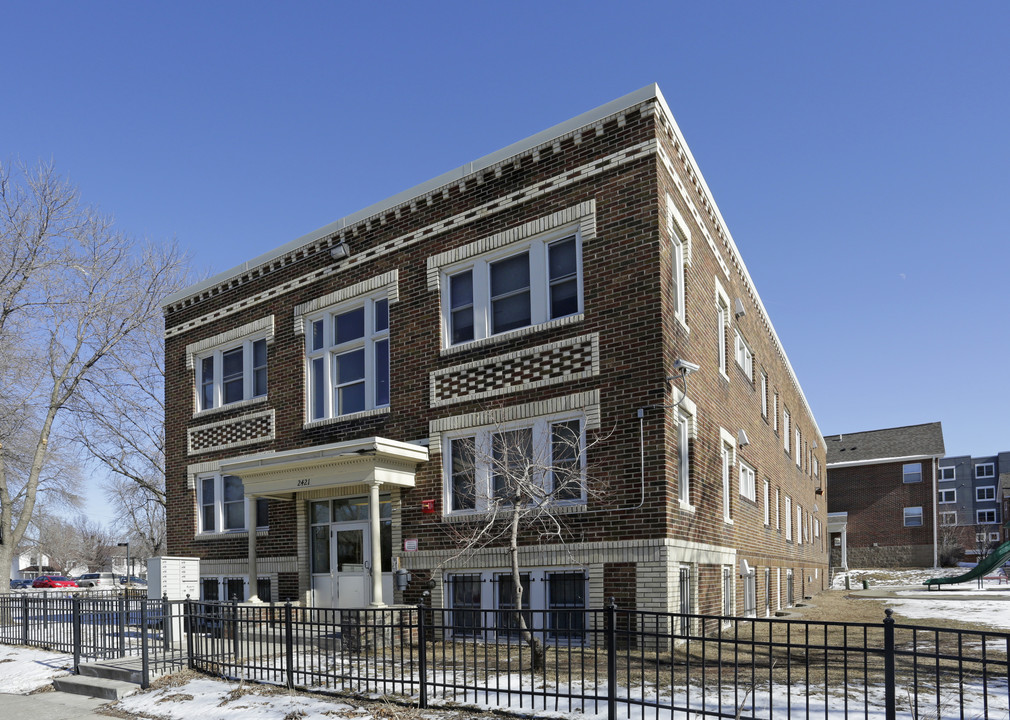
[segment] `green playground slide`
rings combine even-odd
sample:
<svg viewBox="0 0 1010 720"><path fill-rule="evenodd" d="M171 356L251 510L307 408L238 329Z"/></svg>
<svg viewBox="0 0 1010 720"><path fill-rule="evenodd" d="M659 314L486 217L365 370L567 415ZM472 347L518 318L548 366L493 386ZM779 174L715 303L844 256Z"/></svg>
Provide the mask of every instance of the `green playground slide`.
<svg viewBox="0 0 1010 720"><path fill-rule="evenodd" d="M939 577L926 580L923 584L928 586L961 583L980 578L999 567L1010 558L1010 540L995 548L992 553L967 572L961 575L952 577Z"/></svg>

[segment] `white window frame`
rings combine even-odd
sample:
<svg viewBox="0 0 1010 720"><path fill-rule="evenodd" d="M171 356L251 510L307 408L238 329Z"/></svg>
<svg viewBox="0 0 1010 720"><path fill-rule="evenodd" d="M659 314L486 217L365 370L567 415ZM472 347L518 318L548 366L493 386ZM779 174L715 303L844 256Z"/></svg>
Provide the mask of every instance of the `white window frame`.
<svg viewBox="0 0 1010 720"><path fill-rule="evenodd" d="M795 533L797 546L803 543L804 535L803 513L801 505L798 502L795 504L796 514L796 524Z"/></svg>
<svg viewBox="0 0 1010 720"><path fill-rule="evenodd" d="M749 382L753 382L753 353L737 328L734 334L735 335L734 354L737 365L742 370Z"/></svg>
<svg viewBox="0 0 1010 720"><path fill-rule="evenodd" d="M686 316L686 267L689 263L690 249L690 236L688 227L674 204L673 197L667 194L668 216L668 224L671 240L671 278L672 290L671 295L674 308L674 315L681 324L687 327Z"/></svg>
<svg viewBox="0 0 1010 720"><path fill-rule="evenodd" d="M902 467L902 483L910 484L922 482L922 462L917 462L915 463L905 463Z"/></svg>
<svg viewBox="0 0 1010 720"><path fill-rule="evenodd" d="M779 411L779 394L776 390L773 397L773 428L775 432L778 432L780 428Z"/></svg>
<svg viewBox="0 0 1010 720"><path fill-rule="evenodd" d="M764 527L770 527L770 483L768 479L763 480L763 515Z"/></svg>
<svg viewBox="0 0 1010 720"><path fill-rule="evenodd" d="M802 464L803 447L802 440L802 433L798 426L795 426L795 460L797 468L801 468Z"/></svg>
<svg viewBox="0 0 1010 720"><path fill-rule="evenodd" d="M766 372L762 370L761 375L761 416L767 419L769 406L768 397L769 388L768 381L768 376Z"/></svg>
<svg viewBox="0 0 1010 720"><path fill-rule="evenodd" d="M995 486L979 486L975 488L975 498L976 502L996 502L996 490Z"/></svg>
<svg viewBox="0 0 1010 720"><path fill-rule="evenodd" d="M693 417L680 410L677 416L678 474L678 498L681 509L691 511L696 508L690 503L692 486L690 474L691 467L690 458L690 442L692 435L692 425Z"/></svg>
<svg viewBox="0 0 1010 720"><path fill-rule="evenodd" d="M791 446L790 423L791 416L788 409L783 408L782 431L783 429L783 447L786 452L790 452Z"/></svg>
<svg viewBox="0 0 1010 720"><path fill-rule="evenodd" d="M305 423L323 422L341 418L350 418L365 412L388 409L391 396L389 310L388 294L384 292L361 296L305 316L305 348L307 385L305 409ZM363 335L337 344L335 325L338 317L359 309L363 311ZM339 382L338 358L358 351L363 351L363 378L344 383ZM362 384L364 396L363 407L350 411L340 411L339 400L341 389ZM385 307L385 328L376 328L382 312L379 307ZM385 368L380 370L381 345L385 345ZM385 398L381 397L385 385ZM319 408L318 399L323 402Z"/></svg>
<svg viewBox="0 0 1010 720"><path fill-rule="evenodd" d="M1000 533L995 531L989 533L988 538L990 542L998 542L1000 539Z"/></svg>
<svg viewBox="0 0 1010 720"><path fill-rule="evenodd" d="M956 503L956 488L950 488L948 489L940 489L938 492L938 504L949 504Z"/></svg>
<svg viewBox="0 0 1010 720"><path fill-rule="evenodd" d="M940 474L938 480L941 481L955 481L955 466L942 466L938 468ZM949 471L949 478L947 475L947 471Z"/></svg>
<svg viewBox="0 0 1010 720"><path fill-rule="evenodd" d="M741 496L753 502L756 502L756 474L753 468L748 464L741 460L739 464L739 488Z"/></svg>
<svg viewBox="0 0 1010 720"><path fill-rule="evenodd" d="M785 514L785 538L787 542L791 542L793 537L792 518L792 500L790 496L786 495L784 500Z"/></svg>
<svg viewBox="0 0 1010 720"><path fill-rule="evenodd" d="M239 477L219 472L199 475L196 479L197 509L197 526L199 535L218 535L240 533L246 533L250 519L256 511L258 501L266 498L250 498L244 491L244 485ZM225 528L225 505L238 502L224 503L225 477L234 477L242 487L243 493L243 523L241 527ZM214 520L214 527L209 529L205 527L205 507L211 507ZM205 482L213 482L213 500L205 503ZM268 523L263 525L257 525L257 530L266 530L269 526L269 516Z"/></svg>
<svg viewBox="0 0 1010 720"><path fill-rule="evenodd" d="M586 501L586 419L584 413L566 413L495 425L482 426L450 433L444 433L442 437L443 508L446 515L452 516L485 513L494 505L493 439L496 434L531 429L532 465L541 469L536 481L544 490L545 496L553 492L552 477L542 469L554 467L553 456L552 429L554 425L574 421L579 422L580 430L579 438L580 448L578 460L581 478L581 494L577 497L561 499L551 498L551 505L584 505ZM474 445L473 456L474 508L453 508L453 441L471 439Z"/></svg>
<svg viewBox="0 0 1010 720"><path fill-rule="evenodd" d="M721 458L722 462L721 471L723 506L723 519L726 524L733 524L731 505L731 472L736 463L736 447L735 440L731 433L720 427L722 443Z"/></svg>
<svg viewBox="0 0 1010 720"><path fill-rule="evenodd" d="M254 400L266 400L268 393L269 344L265 332L255 335L194 355L196 407L199 412L237 405ZM242 350L242 369L241 373L242 397L230 402L224 402L224 381L223 372L225 355L237 351ZM264 361L263 365L254 365L254 355L255 345L262 343ZM264 376L262 391L258 391L255 385L256 371L262 369ZM212 401L209 405L205 400L204 386L210 384ZM211 378L205 379L206 365L209 360L210 366Z"/></svg>
<svg viewBox="0 0 1010 720"><path fill-rule="evenodd" d="M976 524L994 524L998 522L996 508L976 510ZM988 518L992 519L983 519L983 517Z"/></svg>
<svg viewBox="0 0 1010 720"><path fill-rule="evenodd" d="M912 506L903 508L903 527L922 527L924 520L922 506ZM918 521L914 522L917 517Z"/></svg>
<svg viewBox="0 0 1010 720"><path fill-rule="evenodd" d="M957 526L957 511L943 511L939 513L939 522L941 526L948 527Z"/></svg>
<svg viewBox="0 0 1010 720"><path fill-rule="evenodd" d="M721 284L716 278L715 283L715 298L717 325L717 345L719 373L727 380L729 380L728 369L728 336L730 324L730 305L728 296L723 289Z"/></svg>
<svg viewBox="0 0 1010 720"><path fill-rule="evenodd" d="M781 506L780 502L781 498L781 492L780 488L776 487L775 492L775 526L776 530L781 530L781 515L780 510Z"/></svg>
<svg viewBox="0 0 1010 720"><path fill-rule="evenodd" d="M975 465L975 479L986 479L995 477L994 464L995 463L990 462L986 463L980 463Z"/></svg>
<svg viewBox="0 0 1010 720"><path fill-rule="evenodd" d="M482 255L468 258L464 261L440 268L442 348L459 347L493 337L508 337L510 334L582 313L584 308L584 277L582 255L582 235L580 230L569 226L519 242L512 243ZM529 291L530 323L494 333L492 327L491 266L524 253L528 253L529 271ZM576 259L577 309L571 313L552 315L550 304L549 247L574 238ZM472 304L473 338L452 342L451 278L471 272L472 292Z"/></svg>

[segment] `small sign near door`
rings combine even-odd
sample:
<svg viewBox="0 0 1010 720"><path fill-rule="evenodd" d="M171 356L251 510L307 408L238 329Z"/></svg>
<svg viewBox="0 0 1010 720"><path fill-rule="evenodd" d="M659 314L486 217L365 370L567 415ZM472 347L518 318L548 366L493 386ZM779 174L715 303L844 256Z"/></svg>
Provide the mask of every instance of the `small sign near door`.
<svg viewBox="0 0 1010 720"><path fill-rule="evenodd" d="M414 552L418 550L418 540L415 538L408 539L404 539L404 552Z"/></svg>

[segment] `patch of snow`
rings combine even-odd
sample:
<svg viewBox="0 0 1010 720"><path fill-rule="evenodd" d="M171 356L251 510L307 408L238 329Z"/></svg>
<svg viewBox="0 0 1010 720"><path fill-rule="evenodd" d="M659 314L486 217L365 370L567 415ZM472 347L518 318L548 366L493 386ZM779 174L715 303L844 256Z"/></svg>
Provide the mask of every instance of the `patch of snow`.
<svg viewBox="0 0 1010 720"><path fill-rule="evenodd" d="M53 678L69 674L73 661L72 655L49 652L25 647L0 645L0 693L17 694L26 694L52 683Z"/></svg>

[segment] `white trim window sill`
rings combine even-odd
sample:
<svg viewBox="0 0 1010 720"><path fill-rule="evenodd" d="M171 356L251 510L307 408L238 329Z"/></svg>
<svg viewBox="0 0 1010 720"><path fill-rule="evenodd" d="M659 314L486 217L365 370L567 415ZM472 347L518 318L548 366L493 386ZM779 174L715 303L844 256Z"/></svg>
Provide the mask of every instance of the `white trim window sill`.
<svg viewBox="0 0 1010 720"><path fill-rule="evenodd" d="M213 540L223 540L231 538L248 538L248 530L235 530L216 533L197 533L194 537L194 541ZM269 528L258 528L256 531L256 538L269 536Z"/></svg>
<svg viewBox="0 0 1010 720"><path fill-rule="evenodd" d="M303 429L309 429L345 422L388 414L392 411L388 405L384 407L372 409L329 418L324 418L310 421L303 424Z"/></svg>
<svg viewBox="0 0 1010 720"><path fill-rule="evenodd" d="M262 404L265 405L268 403L268 396L256 397L204 410L200 410L193 413L192 417L194 420L216 415L230 411L238 410Z"/></svg>
<svg viewBox="0 0 1010 720"><path fill-rule="evenodd" d="M584 321L584 311L576 314L552 320L539 324L527 326L488 337L459 344L444 348L440 352L440 357L450 356L455 354L512 340L516 338L559 327L580 323Z"/></svg>
<svg viewBox="0 0 1010 720"><path fill-rule="evenodd" d="M456 523L477 522L486 520L491 514L485 511L457 511L450 514L443 514L442 521L449 523ZM584 503L575 503L571 504L552 506L548 512L555 514L574 514L587 512L587 505ZM512 514L512 508L502 508L499 512L499 517L508 516Z"/></svg>
<svg viewBox="0 0 1010 720"><path fill-rule="evenodd" d="M679 501L679 507L681 511L692 513L696 512L696 506L690 504L683 501Z"/></svg>

